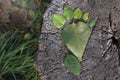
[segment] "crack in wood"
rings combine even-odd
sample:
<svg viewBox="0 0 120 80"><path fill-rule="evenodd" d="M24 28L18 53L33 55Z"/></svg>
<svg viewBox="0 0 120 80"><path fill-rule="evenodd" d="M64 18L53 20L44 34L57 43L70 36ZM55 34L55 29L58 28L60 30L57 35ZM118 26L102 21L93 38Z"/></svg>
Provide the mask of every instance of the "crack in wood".
<svg viewBox="0 0 120 80"><path fill-rule="evenodd" d="M120 48L119 50L120 46L120 41L119 43L120 38L118 39L117 40L115 35L117 31L114 31L112 28L113 23L111 17L112 15L110 11L109 16L109 25L112 32L110 33L112 33L112 37L109 39L112 39L112 43L110 45L107 50L104 54L105 57L105 54L111 47L113 45L115 45L117 49L118 55L119 64L118 62L119 66L120 64Z"/></svg>

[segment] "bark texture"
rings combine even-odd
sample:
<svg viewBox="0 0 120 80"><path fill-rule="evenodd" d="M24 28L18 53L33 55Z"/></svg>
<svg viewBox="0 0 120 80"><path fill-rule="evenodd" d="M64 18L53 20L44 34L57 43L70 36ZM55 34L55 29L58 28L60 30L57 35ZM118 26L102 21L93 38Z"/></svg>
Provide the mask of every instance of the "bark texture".
<svg viewBox="0 0 120 80"><path fill-rule="evenodd" d="M39 52L37 58L37 63L40 75L40 79L43 80L120 80L120 67L118 64L119 60L118 57L118 53L119 53L116 46L113 44L111 36L113 36L113 34L110 34L114 31L116 31L114 37L116 38L120 38L119 36L120 32L120 26L119 28L120 22L120 0L52 0L52 1L49 7L44 15L44 21L41 32L40 39ZM83 57L83 61L81 62L82 66L82 70L80 75L78 76L76 76L69 72L66 68L63 63L63 59L65 56L65 55L69 53L69 51L66 47L62 41L60 36L61 32L61 31L54 27L51 21L51 16L54 12L55 13L63 14L63 6L66 5L74 9L74 8L79 7L85 12L86 11L90 13L90 17L98 17L98 20L96 25L93 30L87 46ZM103 56L104 52L105 54L103 58Z"/></svg>

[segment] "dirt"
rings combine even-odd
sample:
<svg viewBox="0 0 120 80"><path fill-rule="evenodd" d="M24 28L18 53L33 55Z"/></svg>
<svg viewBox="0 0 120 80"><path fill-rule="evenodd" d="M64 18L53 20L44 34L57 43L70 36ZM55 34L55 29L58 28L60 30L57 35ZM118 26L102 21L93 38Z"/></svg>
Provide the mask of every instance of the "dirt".
<svg viewBox="0 0 120 80"><path fill-rule="evenodd" d="M31 25L32 21L33 23L35 19L33 15L33 14L38 6L40 5L40 0L39 1L39 2L38 4L38 0L35 0L35 2L32 0L31 1L27 0L0 0L0 22L3 23L11 23L15 25L16 26L21 26L19 27L23 26L27 26L27 28L30 24Z"/></svg>
<svg viewBox="0 0 120 80"><path fill-rule="evenodd" d="M118 40L118 45L119 43L119 39L117 38L120 38L119 34L120 32L120 26L119 28L120 22L120 0L74 0L52 0L50 7L49 7L44 15L44 21L41 32L40 39L39 51L37 59L37 63L39 71L41 80L120 80L120 68L118 54L118 48L114 43L113 45L113 41L111 37L114 36L114 38ZM73 75L72 73L67 70L63 63L63 59L66 54L68 54L69 50L66 47L62 41L60 36L61 32L60 30L56 29L53 25L51 21L51 15L54 13L58 13L63 14L63 6L65 5L69 6L72 8L80 7L83 11L88 11L90 14L90 18L94 18L92 17L98 18L97 24L96 25L93 30L89 41L84 54L82 62L81 61L82 66L82 70L80 75L78 76ZM111 34L114 30L115 34L116 35ZM111 15L111 20L110 18ZM104 56L102 55L105 54Z"/></svg>

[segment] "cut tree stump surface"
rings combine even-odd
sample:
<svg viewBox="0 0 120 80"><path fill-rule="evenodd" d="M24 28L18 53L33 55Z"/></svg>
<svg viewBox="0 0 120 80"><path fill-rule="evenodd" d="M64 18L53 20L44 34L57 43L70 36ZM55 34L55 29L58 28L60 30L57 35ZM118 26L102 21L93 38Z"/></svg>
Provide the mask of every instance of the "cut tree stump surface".
<svg viewBox="0 0 120 80"><path fill-rule="evenodd" d="M120 0L52 0L52 1L45 14L44 15L43 25L41 31L40 39L39 52L37 58L37 63L39 71L40 80L120 80L120 67L118 64L119 60L118 59L118 54L117 47L114 45L112 44L111 46L112 39L107 40L112 36L109 32L113 32L111 30L110 24L111 25L113 30L117 30L115 37L120 38ZM96 17L95 18L99 17L96 25L93 30L84 54L82 62L81 61L82 66L82 70L80 75L78 76L73 75L72 73L67 70L63 63L63 60L65 56L66 55L70 52L65 45L62 40L60 34L61 36L61 30L58 29L54 27L51 21L51 16L54 12L55 13L63 14L63 9L64 5L66 5L74 9L77 7L81 8L82 11L86 12L86 11L90 13L90 18ZM106 51L105 57L102 56L105 51ZM110 44L111 45L109 49L107 50ZM110 15L111 17L111 22L110 19Z"/></svg>

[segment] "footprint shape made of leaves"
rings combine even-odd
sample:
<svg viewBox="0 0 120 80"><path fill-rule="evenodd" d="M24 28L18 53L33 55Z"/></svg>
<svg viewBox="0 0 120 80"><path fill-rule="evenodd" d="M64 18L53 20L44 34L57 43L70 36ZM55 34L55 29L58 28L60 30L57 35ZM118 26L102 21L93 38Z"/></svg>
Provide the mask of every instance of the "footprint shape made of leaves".
<svg viewBox="0 0 120 80"><path fill-rule="evenodd" d="M64 59L64 63L65 65L73 74L78 75L80 74L81 67L80 62L82 59L82 57L84 53L86 47L91 34L91 29L96 23L96 19L93 19L88 22L90 23L87 23L87 21L89 17L89 13L87 12L83 13L80 9L81 8L76 8L74 11L70 8L65 6L64 9L64 16L63 16L59 14L53 14L52 17L52 21L54 25L55 26L60 29L61 28L62 28L66 21L69 20L80 20L76 23L73 22L73 23L66 26L62 31L62 32L61 36L64 42L67 45L68 49L72 52L72 56L71 54L67 55Z"/></svg>

